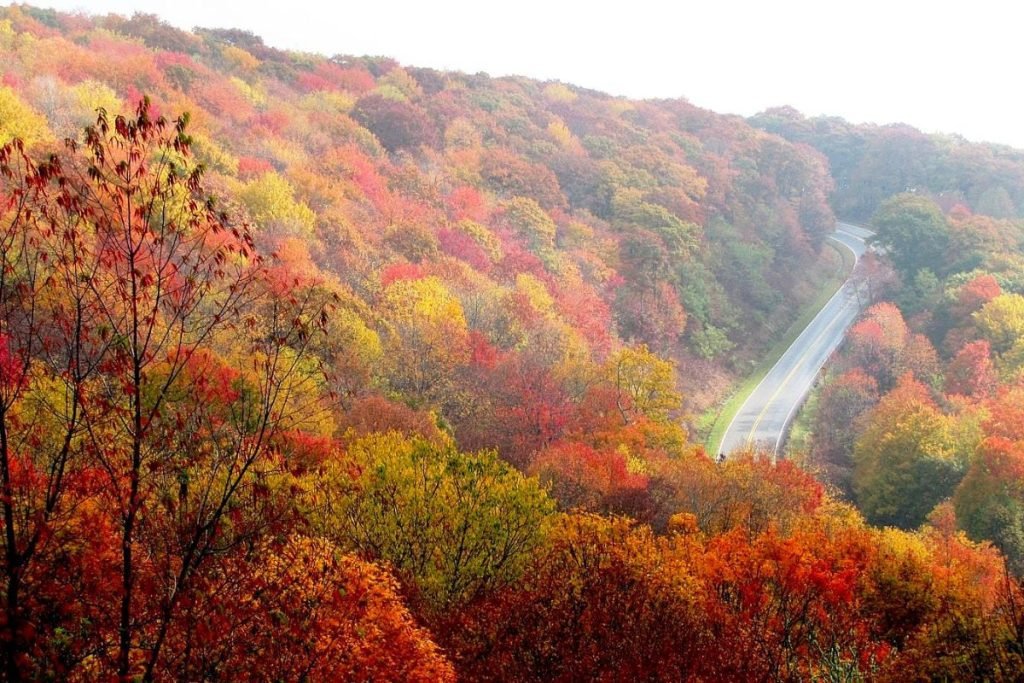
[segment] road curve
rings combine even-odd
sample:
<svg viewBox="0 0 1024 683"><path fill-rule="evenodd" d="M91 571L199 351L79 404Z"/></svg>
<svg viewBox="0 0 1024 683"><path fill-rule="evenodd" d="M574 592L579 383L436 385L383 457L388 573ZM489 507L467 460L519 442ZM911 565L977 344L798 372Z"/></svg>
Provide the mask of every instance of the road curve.
<svg viewBox="0 0 1024 683"><path fill-rule="evenodd" d="M860 312L863 293L858 291L858 285L851 276L824 306L770 370L742 405L730 423L723 437L720 449L724 455L751 445L768 449L777 454L793 417L810 390L821 368L841 342L847 330ZM838 222L836 231L829 238L852 251L857 262L866 249L865 241L872 233L862 228Z"/></svg>

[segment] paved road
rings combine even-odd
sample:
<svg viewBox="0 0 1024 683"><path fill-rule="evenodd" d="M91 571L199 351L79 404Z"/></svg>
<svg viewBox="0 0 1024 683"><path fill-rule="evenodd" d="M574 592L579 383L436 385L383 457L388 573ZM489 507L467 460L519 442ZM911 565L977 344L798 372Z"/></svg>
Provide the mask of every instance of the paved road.
<svg viewBox="0 0 1024 683"><path fill-rule="evenodd" d="M846 332L860 311L863 292L858 295L857 285L851 277L833 296L776 363L743 404L728 427L722 441L721 451L726 454L749 445L764 447L777 454L786 434L790 422L811 388L821 368L841 342ZM866 249L865 241L872 233L862 228L839 222L836 232L829 238L852 251L857 261Z"/></svg>

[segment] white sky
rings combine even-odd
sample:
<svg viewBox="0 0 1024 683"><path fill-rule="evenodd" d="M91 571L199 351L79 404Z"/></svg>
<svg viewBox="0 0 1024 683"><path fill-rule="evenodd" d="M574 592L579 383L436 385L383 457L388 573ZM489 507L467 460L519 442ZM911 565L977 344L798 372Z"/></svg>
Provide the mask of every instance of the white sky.
<svg viewBox="0 0 1024 683"><path fill-rule="evenodd" d="M970 139L1000 142L1024 148L1024 89L1021 77L1024 7L1014 0L975 0L968 2L905 0L665 0L620 0L616 2L565 0L407 0L232 2L217 0L36 0L35 4L66 11L152 13L181 28L197 26L242 28L259 34L272 46L327 54L386 55L408 65L555 79L629 97L682 97L715 111L750 115L771 106L790 104L808 115L829 114L857 122L905 122L929 132L957 132Z"/></svg>

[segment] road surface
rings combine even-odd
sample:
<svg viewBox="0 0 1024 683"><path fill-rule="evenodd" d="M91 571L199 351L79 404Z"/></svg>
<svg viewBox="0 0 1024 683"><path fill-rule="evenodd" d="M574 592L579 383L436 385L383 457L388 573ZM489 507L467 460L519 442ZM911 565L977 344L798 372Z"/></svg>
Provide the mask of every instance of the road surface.
<svg viewBox="0 0 1024 683"><path fill-rule="evenodd" d="M736 450L752 445L768 449L777 454L793 417L810 390L820 370L841 341L860 311L864 293L858 291L858 285L852 277L838 290L780 358L758 385L737 412L723 436L721 452L727 455ZM857 261L866 249L865 239L873 234L862 228L838 222L836 231L830 238L851 251Z"/></svg>

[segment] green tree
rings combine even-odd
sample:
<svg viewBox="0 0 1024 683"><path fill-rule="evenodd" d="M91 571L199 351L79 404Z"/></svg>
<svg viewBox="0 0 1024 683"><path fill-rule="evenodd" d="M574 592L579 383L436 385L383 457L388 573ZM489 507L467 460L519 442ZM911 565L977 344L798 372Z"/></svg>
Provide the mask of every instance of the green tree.
<svg viewBox="0 0 1024 683"><path fill-rule="evenodd" d="M720 328L710 324L706 324L690 334L692 346L698 355L709 360L728 352L736 346L728 337L725 331Z"/></svg>
<svg viewBox="0 0 1024 683"><path fill-rule="evenodd" d="M1024 442L1014 442L1002 437L993 437L985 440L973 458L968 472L955 493L954 503L958 525L965 530L972 539L979 541L990 540L1003 552L1018 574L1024 571L1024 479L1020 476L1024 468Z"/></svg>
<svg viewBox="0 0 1024 683"><path fill-rule="evenodd" d="M556 230L556 225L550 216L535 200L525 197L515 197L505 204L505 219L508 224L517 234L521 236L531 250L547 264L552 264L554 257Z"/></svg>
<svg viewBox="0 0 1024 683"><path fill-rule="evenodd" d="M909 283L920 269L929 268L938 274L944 270L944 258L950 236L949 227L941 210L931 199L911 193L903 193L889 199L882 204L871 221L877 233L873 239L874 243L884 248L895 266Z"/></svg>
<svg viewBox="0 0 1024 683"><path fill-rule="evenodd" d="M394 432L369 436L352 443L347 452L349 460L326 470L322 480L315 483L313 495L322 502L312 505L314 525L336 542L390 563L404 578L412 580L429 610L442 610L517 579L544 534L545 521L555 507L535 478L526 478L498 458L494 452L462 453L450 445L439 445L417 437L408 438ZM359 473L354 485L349 474L350 467Z"/></svg>
<svg viewBox="0 0 1024 683"><path fill-rule="evenodd" d="M696 251L700 237L700 227L694 223L682 220L664 207L644 201L640 192L634 189L626 189L615 193L612 202L613 220L628 226L636 226L651 231L660 237L673 258L686 259Z"/></svg>
<svg viewBox="0 0 1024 683"><path fill-rule="evenodd" d="M883 398L869 416L867 426L856 442L854 449L853 487L857 504L871 523L908 529L918 527L937 504L951 495L963 475L968 454L978 439L971 432L969 422L959 426L955 420L942 414L930 399L927 389L908 374L903 377L895 389Z"/></svg>

